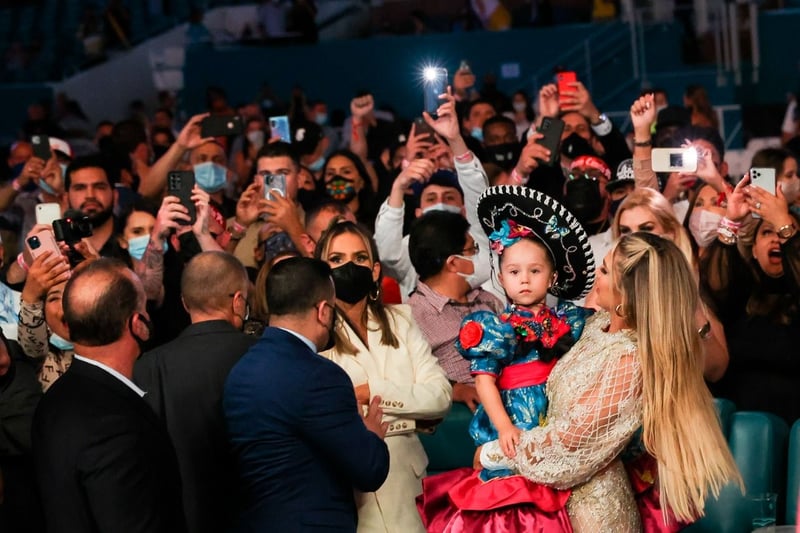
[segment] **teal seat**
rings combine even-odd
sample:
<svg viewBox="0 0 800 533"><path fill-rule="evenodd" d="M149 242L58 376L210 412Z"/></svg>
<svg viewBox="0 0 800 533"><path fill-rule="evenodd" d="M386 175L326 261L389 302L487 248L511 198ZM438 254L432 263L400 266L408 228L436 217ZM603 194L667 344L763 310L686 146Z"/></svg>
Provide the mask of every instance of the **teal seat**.
<svg viewBox="0 0 800 533"><path fill-rule="evenodd" d="M788 435L788 427L782 419L769 413L743 411L732 414L728 442L735 461L741 472L747 493L751 495L768 492L782 493L785 486L785 452ZM746 496L741 494L736 486L725 486L718 499L711 499L706 502L705 517L685 530L694 533L704 532L725 533L748 533L752 531L751 520L751 507Z"/></svg>
<svg viewBox="0 0 800 533"><path fill-rule="evenodd" d="M798 509L797 504L798 496L800 492L800 419L793 424L791 429L789 438L787 478L786 507L785 520L787 524L798 524L797 513Z"/></svg>
<svg viewBox="0 0 800 533"><path fill-rule="evenodd" d="M473 414L464 403L454 402L450 412L433 434L420 434L420 438L429 460L428 475L458 468L472 466L474 453L476 449L472 439L469 435L468 430Z"/></svg>
<svg viewBox="0 0 800 533"><path fill-rule="evenodd" d="M733 402L729 400L721 398L714 398L714 402L720 421L723 433L726 439L728 439L733 416L736 410L736 408Z"/></svg>

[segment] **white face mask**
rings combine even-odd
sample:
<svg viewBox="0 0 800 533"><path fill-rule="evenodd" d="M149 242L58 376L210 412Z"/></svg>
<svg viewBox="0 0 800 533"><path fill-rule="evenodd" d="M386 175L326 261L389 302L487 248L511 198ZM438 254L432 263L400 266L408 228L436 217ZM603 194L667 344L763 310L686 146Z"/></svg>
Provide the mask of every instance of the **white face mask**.
<svg viewBox="0 0 800 533"><path fill-rule="evenodd" d="M788 180L780 182L780 186L784 196L788 204L794 203L800 196L800 178L794 177Z"/></svg>
<svg viewBox="0 0 800 533"><path fill-rule="evenodd" d="M689 221L689 229L697 244L702 248L704 248L711 244L717 235L717 229L723 216L705 209L699 208L692 211Z"/></svg>
<svg viewBox="0 0 800 533"><path fill-rule="evenodd" d="M473 269L473 273L469 274L458 272L456 273L465 279L472 289L480 286L483 280L480 280L480 275L478 271L478 263L476 260L478 254L471 256L467 256L456 254L452 257L456 257L468 262L472 263Z"/></svg>
<svg viewBox="0 0 800 533"><path fill-rule="evenodd" d="M526 106L525 102L514 102L512 105L514 110L517 112L522 112L526 110Z"/></svg>
<svg viewBox="0 0 800 533"><path fill-rule="evenodd" d="M252 131L248 132L246 136L249 142L257 149L263 148L264 140L264 132L260 130L255 130L257 131Z"/></svg>
<svg viewBox="0 0 800 533"><path fill-rule="evenodd" d="M458 214L462 214L462 207L450 204L438 203L427 207L422 210L422 214L426 214L433 211L441 211L453 213Z"/></svg>

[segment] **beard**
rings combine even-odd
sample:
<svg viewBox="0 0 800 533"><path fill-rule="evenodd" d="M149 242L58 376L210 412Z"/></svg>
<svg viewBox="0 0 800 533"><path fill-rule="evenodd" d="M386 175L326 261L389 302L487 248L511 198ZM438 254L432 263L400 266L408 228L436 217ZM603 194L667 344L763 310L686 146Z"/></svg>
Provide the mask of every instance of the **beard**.
<svg viewBox="0 0 800 533"><path fill-rule="evenodd" d="M89 221L93 229L101 226L105 223L112 217L113 213L113 207L106 208L108 209L87 215Z"/></svg>

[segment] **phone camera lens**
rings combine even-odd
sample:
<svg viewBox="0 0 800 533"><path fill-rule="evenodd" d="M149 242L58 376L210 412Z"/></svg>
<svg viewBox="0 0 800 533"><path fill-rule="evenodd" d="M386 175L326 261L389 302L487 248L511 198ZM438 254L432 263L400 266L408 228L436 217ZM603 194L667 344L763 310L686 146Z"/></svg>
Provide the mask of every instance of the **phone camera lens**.
<svg viewBox="0 0 800 533"><path fill-rule="evenodd" d="M28 242L31 249L37 249L39 248L41 244L39 238L34 236L29 239Z"/></svg>

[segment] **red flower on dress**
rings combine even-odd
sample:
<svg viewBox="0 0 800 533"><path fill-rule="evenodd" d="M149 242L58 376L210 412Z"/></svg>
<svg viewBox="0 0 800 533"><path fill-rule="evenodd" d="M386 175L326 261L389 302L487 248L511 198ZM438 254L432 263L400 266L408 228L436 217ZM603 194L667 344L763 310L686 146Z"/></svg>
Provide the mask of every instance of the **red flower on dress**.
<svg viewBox="0 0 800 533"><path fill-rule="evenodd" d="M481 325L474 321L469 321L461 327L459 334L459 341L463 349L470 349L480 344L483 336L483 329Z"/></svg>

